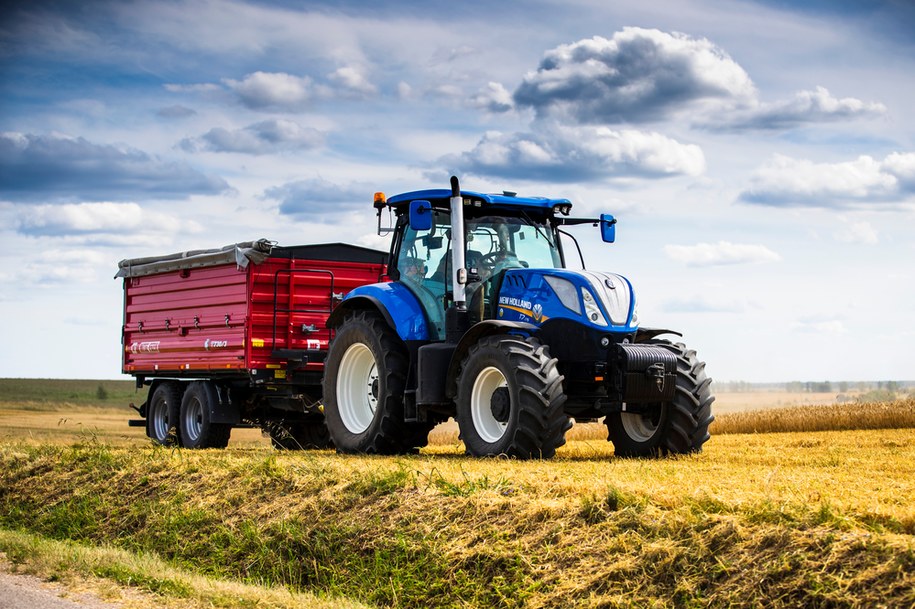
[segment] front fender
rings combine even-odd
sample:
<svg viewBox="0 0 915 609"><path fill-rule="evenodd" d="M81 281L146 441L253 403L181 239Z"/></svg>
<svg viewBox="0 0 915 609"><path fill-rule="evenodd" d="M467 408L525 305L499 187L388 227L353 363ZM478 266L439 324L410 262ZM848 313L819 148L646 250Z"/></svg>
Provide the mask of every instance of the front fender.
<svg viewBox="0 0 915 609"><path fill-rule="evenodd" d="M421 306L415 295L403 285L397 282L388 282L361 286L351 290L329 317L326 324L330 328L335 328L341 323L348 312L355 310L376 310L395 331L402 340L429 340L428 322Z"/></svg>

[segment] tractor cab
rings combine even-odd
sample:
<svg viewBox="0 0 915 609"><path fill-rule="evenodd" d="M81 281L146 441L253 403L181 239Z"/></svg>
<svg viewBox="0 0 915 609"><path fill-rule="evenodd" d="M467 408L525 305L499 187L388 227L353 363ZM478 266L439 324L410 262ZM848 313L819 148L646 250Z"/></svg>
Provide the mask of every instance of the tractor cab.
<svg viewBox="0 0 915 609"><path fill-rule="evenodd" d="M568 219L572 205L569 200L538 197L518 197L515 193L489 194L460 190L460 207L452 207L453 192L442 189L409 192L386 199L382 193L376 193L376 209L387 207L396 215L391 254L391 278L404 284L424 305L428 317L431 340L446 340L445 311L463 300L470 325L498 317L498 294L507 272L512 269L563 269L566 265L559 234L559 226L586 223L607 225L608 241L613 241L614 220L610 215L597 219ZM453 229L456 208L461 212L462 235L457 235ZM455 253L463 256L463 267L456 267Z"/></svg>

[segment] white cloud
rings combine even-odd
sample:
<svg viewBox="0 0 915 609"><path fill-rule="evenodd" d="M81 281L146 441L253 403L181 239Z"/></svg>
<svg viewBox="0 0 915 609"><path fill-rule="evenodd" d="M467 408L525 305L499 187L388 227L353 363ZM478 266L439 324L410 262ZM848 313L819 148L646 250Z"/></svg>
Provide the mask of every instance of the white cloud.
<svg viewBox="0 0 915 609"><path fill-rule="evenodd" d="M827 319L807 318L795 321L792 325L792 329L796 332L837 336L842 335L847 333L847 329L843 321L836 319Z"/></svg>
<svg viewBox="0 0 915 609"><path fill-rule="evenodd" d="M299 77L284 73L270 73L259 71L248 75L242 80L224 79L223 83L230 89L236 93L240 101L246 106L252 109L269 109L287 111L297 111L303 109L311 97L312 81L307 76Z"/></svg>
<svg viewBox="0 0 915 609"><path fill-rule="evenodd" d="M762 245L740 244L731 243L726 241L721 241L715 244L701 243L693 246L673 245L664 246L664 253L673 260L696 267L730 265L741 264L755 264L778 261L782 259L777 253Z"/></svg>
<svg viewBox="0 0 915 609"><path fill-rule="evenodd" d="M410 84L403 81L400 81L397 85L397 98L401 100L407 100L412 98L414 94L413 89Z"/></svg>
<svg viewBox="0 0 915 609"><path fill-rule="evenodd" d="M501 83L495 82L489 82L486 87L477 93L471 100L471 106L493 113L502 113L507 112L513 109L514 105L511 94Z"/></svg>
<svg viewBox="0 0 915 609"><path fill-rule="evenodd" d="M346 217L340 212L357 207L365 207L365 201L369 201L374 191L370 185L360 184L341 185L321 178L312 178L288 183L267 189L263 196L280 202L279 211L285 215L305 217L314 222L341 221Z"/></svg>
<svg viewBox="0 0 915 609"><path fill-rule="evenodd" d="M507 134L488 132L473 149L458 156L445 157L439 162L452 169L479 175L570 182L580 180L604 180L623 177L661 177L679 175L699 175L705 170L705 160L701 149L695 145L681 143L658 133L633 130L614 130L604 127L571 127L542 123L532 132Z"/></svg>
<svg viewBox="0 0 915 609"><path fill-rule="evenodd" d="M5 283L21 288L22 286L55 287L71 284L90 284L99 280L100 276L112 276L116 268L108 256L99 251L85 248L57 248L51 247L36 251L21 263L0 273L0 285Z"/></svg>
<svg viewBox="0 0 915 609"><path fill-rule="evenodd" d="M324 134L315 129L303 127L296 122L282 119L273 119L253 124L239 130L229 130L222 128L214 128L199 137L185 138L179 145L184 149L191 152L203 150L217 152L236 152L259 155L291 150L313 149L322 146L324 142Z"/></svg>
<svg viewBox="0 0 915 609"><path fill-rule="evenodd" d="M213 83L192 83L188 84L168 83L163 86L167 91L175 93L213 93L222 91L222 87Z"/></svg>
<svg viewBox="0 0 915 609"><path fill-rule="evenodd" d="M915 192L915 153L898 153L894 152L886 157L882 165L883 170L892 175L898 179L900 188L909 192Z"/></svg>
<svg viewBox="0 0 915 609"><path fill-rule="evenodd" d="M674 299L665 301L662 306L663 311L669 313L741 313L746 311L746 306L741 303L733 301L725 301L711 300L702 296L693 296L693 297Z"/></svg>
<svg viewBox="0 0 915 609"><path fill-rule="evenodd" d="M879 243L879 238L878 231L868 221L854 221L843 217L839 219L844 225L841 229L834 233L835 240L843 243L856 244L873 245Z"/></svg>
<svg viewBox="0 0 915 609"><path fill-rule="evenodd" d="M742 129L746 128L767 130L788 129L805 123L835 121L882 116L887 112L886 105L876 102L867 102L854 98L837 99L824 87L819 86L813 91L800 91L790 100L771 103L761 103L754 101L743 107L737 107L725 112L720 111L706 116L697 121L695 125L716 129Z"/></svg>
<svg viewBox="0 0 915 609"><path fill-rule="evenodd" d="M547 52L536 72L528 73L514 95L517 105L533 107L541 115L561 115L582 123L618 123L661 119L673 112L687 110L697 102L710 99L749 100L755 96L755 89L748 74L721 49L705 38L695 38L679 33L668 33L653 29L627 27L607 39L599 36L560 46Z"/></svg>
<svg viewBox="0 0 915 609"><path fill-rule="evenodd" d="M899 203L910 199L915 190L915 153L894 153L881 162L868 155L863 155L852 161L833 163L815 163L809 160L797 159L779 154L774 155L770 161L756 170L751 178L749 187L739 196L745 202L771 206L841 208L868 206L884 203Z"/></svg>
<svg viewBox="0 0 915 609"><path fill-rule="evenodd" d="M85 241L88 236L92 242L120 242L132 243L143 234L171 234L176 232L176 226L180 226L182 232L198 232L203 229L195 220L164 215L144 209L135 203L93 202L89 203L31 206L18 208L14 217L17 232L30 236L53 237L63 238L77 236L79 241Z"/></svg>
<svg viewBox="0 0 915 609"><path fill-rule="evenodd" d="M513 95L517 106L533 108L541 116L582 123L635 123L689 116L696 127L720 130L755 129L788 129L802 124L882 116L888 111L880 102L867 102L852 97L836 98L823 86L799 92L791 99L770 103L760 103L756 89L747 72L722 49L707 39L628 26L608 39L598 36L554 48L546 53L537 71L528 73Z"/></svg>
<svg viewBox="0 0 915 609"><path fill-rule="evenodd" d="M328 79L338 87L345 94L347 93L359 97L368 97L377 94L377 87L370 82L364 74L364 70L353 66L346 66L338 69L329 75Z"/></svg>

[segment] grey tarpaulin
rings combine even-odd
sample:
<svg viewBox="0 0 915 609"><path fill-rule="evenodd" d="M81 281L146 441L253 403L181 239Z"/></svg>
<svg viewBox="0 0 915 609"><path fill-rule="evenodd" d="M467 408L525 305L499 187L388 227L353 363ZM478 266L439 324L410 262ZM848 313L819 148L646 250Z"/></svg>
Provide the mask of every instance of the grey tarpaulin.
<svg viewBox="0 0 915 609"><path fill-rule="evenodd" d="M119 269L115 277L134 277L150 275L169 271L214 266L233 262L240 268L245 268L250 263L259 264L268 258L276 242L265 239L232 244L218 249L202 250L193 250L166 255L122 260L118 263Z"/></svg>

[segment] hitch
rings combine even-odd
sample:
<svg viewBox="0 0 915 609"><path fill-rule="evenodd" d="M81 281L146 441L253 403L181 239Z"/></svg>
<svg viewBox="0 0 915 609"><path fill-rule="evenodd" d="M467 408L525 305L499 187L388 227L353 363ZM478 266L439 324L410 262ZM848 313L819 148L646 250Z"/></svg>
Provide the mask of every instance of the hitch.
<svg viewBox="0 0 915 609"><path fill-rule="evenodd" d="M659 391L663 392L666 371L664 364L659 362L651 365L646 369L645 376L655 381Z"/></svg>

